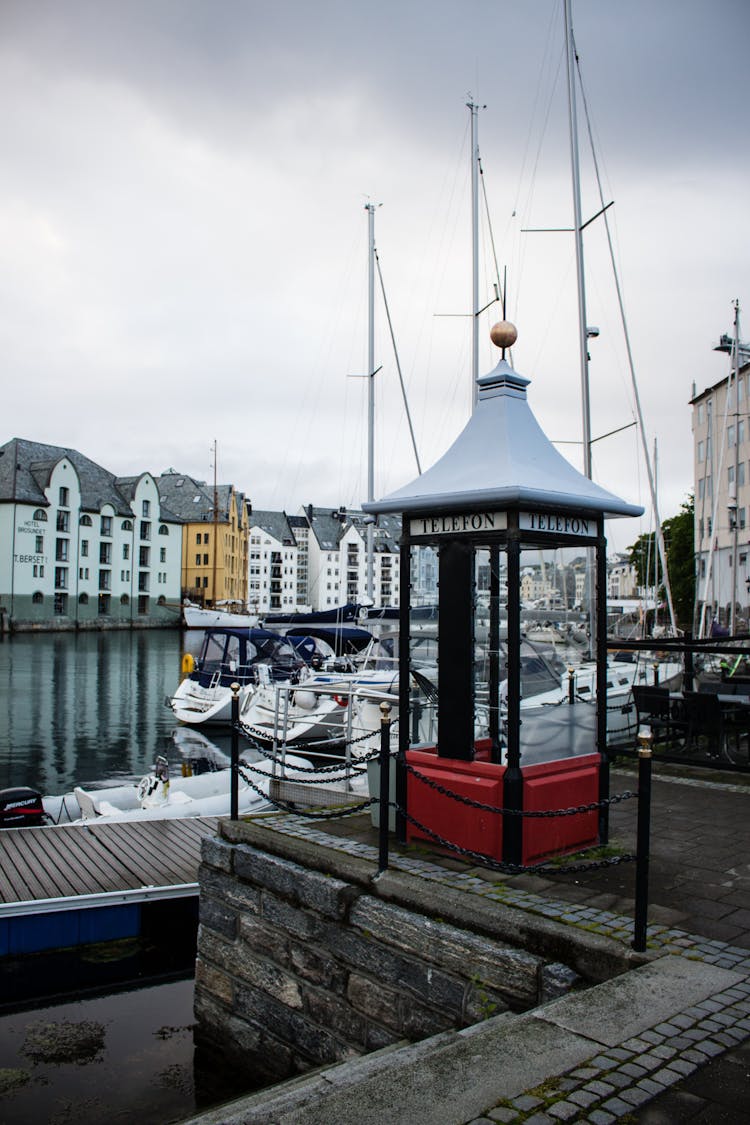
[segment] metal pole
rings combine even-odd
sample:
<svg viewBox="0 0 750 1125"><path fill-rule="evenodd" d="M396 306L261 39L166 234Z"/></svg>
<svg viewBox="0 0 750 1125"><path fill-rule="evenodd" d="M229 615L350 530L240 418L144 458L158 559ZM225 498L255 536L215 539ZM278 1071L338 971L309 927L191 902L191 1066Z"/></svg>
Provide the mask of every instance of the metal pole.
<svg viewBox="0 0 750 1125"><path fill-rule="evenodd" d="M388 702L384 701L380 703L381 719L381 736L379 760L380 774L379 803L379 863L378 870L379 874L387 870L389 853L388 841L390 812L390 730L391 722L390 717L391 707Z"/></svg>
<svg viewBox="0 0 750 1125"><path fill-rule="evenodd" d="M571 0L564 0L565 36L566 45L571 165L573 189L574 223L579 317L579 340L581 371L584 473L590 480L592 476L588 352L584 272L578 141L575 89L575 62L572 23Z"/></svg>
<svg viewBox="0 0 750 1125"><path fill-rule="evenodd" d="M231 754L230 777L231 786L230 807L230 819L236 821L238 817L238 791L239 769L239 696L240 684L234 681L230 686L232 694L231 705L231 720L232 724L231 735Z"/></svg>
<svg viewBox="0 0 750 1125"><path fill-rule="evenodd" d="M734 422L735 444L734 481L734 509L732 551L732 595L730 625L730 631L733 637L736 633L737 575L738 551L739 498L739 428L740 418L738 388L739 366L739 301L735 299L734 340L733 355L734 381L733 388L730 382L727 394L734 394ZM729 497L731 503L731 491Z"/></svg>
<svg viewBox="0 0 750 1125"><path fill-rule="evenodd" d="M632 946L638 953L646 950L649 877L652 752L653 735L649 728L648 733L638 734L640 744L638 752L639 764L636 879L634 933Z"/></svg>
<svg viewBox="0 0 750 1125"><path fill-rule="evenodd" d="M374 305L375 283L375 246L374 225L375 205L369 202L365 208L368 213L368 465L367 498L371 503L374 499L374 412L375 408L374 385L375 360L374 355ZM368 521L366 535L367 563L367 576L366 587L368 599L374 601L374 524Z"/></svg>
<svg viewBox="0 0 750 1125"><path fill-rule="evenodd" d="M478 395L477 381L479 373L478 355L479 351L479 320L478 311L479 307L478 220L479 178L478 123L477 112L480 107L471 101L467 104L471 117L471 186L472 196L471 219L472 241L472 406L476 403Z"/></svg>

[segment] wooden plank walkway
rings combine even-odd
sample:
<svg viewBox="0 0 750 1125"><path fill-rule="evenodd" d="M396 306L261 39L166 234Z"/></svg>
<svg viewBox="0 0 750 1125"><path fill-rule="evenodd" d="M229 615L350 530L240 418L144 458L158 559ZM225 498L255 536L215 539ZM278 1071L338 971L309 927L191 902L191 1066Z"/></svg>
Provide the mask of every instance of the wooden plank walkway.
<svg viewBox="0 0 750 1125"><path fill-rule="evenodd" d="M0 905L142 889L146 887L173 887L197 882L202 838L216 833L217 817L175 819L101 824L71 825L41 828L6 829L0 832Z"/></svg>

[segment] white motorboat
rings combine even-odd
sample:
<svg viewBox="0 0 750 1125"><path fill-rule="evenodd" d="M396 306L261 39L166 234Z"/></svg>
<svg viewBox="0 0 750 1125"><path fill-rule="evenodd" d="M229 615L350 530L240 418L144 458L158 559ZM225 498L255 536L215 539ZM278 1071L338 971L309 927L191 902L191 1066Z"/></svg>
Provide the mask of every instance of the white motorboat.
<svg viewBox="0 0 750 1125"><path fill-rule="evenodd" d="M183 658L184 678L167 702L179 722L194 726L231 723L232 682L240 684L240 702L246 700L260 680L288 679L304 665L291 642L268 630L232 627L207 628L197 661L188 653Z"/></svg>
<svg viewBox="0 0 750 1125"><path fill-rule="evenodd" d="M62 796L41 798L47 820L53 824L70 823L76 824L116 822L203 816L229 816L231 807L231 769L227 767L199 774L170 776L167 759L159 755L152 772L146 775L136 784L125 784L95 789L80 786ZM238 813L243 816L271 810L274 806L268 798L270 780L275 777L302 776L313 770L312 764L305 758L288 755L282 763L242 761L238 787Z"/></svg>

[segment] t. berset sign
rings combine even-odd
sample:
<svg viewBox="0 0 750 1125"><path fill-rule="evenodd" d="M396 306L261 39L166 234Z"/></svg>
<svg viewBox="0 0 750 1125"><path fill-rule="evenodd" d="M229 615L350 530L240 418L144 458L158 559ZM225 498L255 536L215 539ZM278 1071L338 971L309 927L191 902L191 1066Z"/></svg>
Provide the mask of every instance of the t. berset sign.
<svg viewBox="0 0 750 1125"><path fill-rule="evenodd" d="M597 536L597 523L596 518L589 516L543 512L520 512L519 517L519 526L520 530L586 537Z"/></svg>
<svg viewBox="0 0 750 1125"><path fill-rule="evenodd" d="M507 529L507 512L467 512L466 513L444 514L415 518L410 520L410 532L412 536L456 535L490 531L501 531Z"/></svg>

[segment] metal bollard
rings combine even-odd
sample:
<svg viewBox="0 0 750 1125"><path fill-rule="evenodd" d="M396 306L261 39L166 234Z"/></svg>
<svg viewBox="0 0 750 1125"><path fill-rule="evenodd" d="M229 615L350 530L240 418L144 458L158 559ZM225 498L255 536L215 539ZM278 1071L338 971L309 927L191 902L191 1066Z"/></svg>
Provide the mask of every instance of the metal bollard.
<svg viewBox="0 0 750 1125"><path fill-rule="evenodd" d="M635 951L641 952L646 951L649 877L651 785L653 733L649 727L643 727L638 734L639 747L638 751L639 767L636 876L634 932L632 946Z"/></svg>
<svg viewBox="0 0 750 1125"><path fill-rule="evenodd" d="M572 706L575 702L575 673L573 667L568 667L568 703Z"/></svg>
<svg viewBox="0 0 750 1125"><path fill-rule="evenodd" d="M232 692L231 707L231 749L230 772L230 819L236 821L238 817L239 748L238 744L239 736L239 696L240 684L234 681L230 686Z"/></svg>
<svg viewBox="0 0 750 1125"><path fill-rule="evenodd" d="M388 869L389 847L388 839L389 829L390 797L390 721L391 705L384 700L380 705L381 717L381 735L379 759L380 775L379 806L379 859L378 874Z"/></svg>

